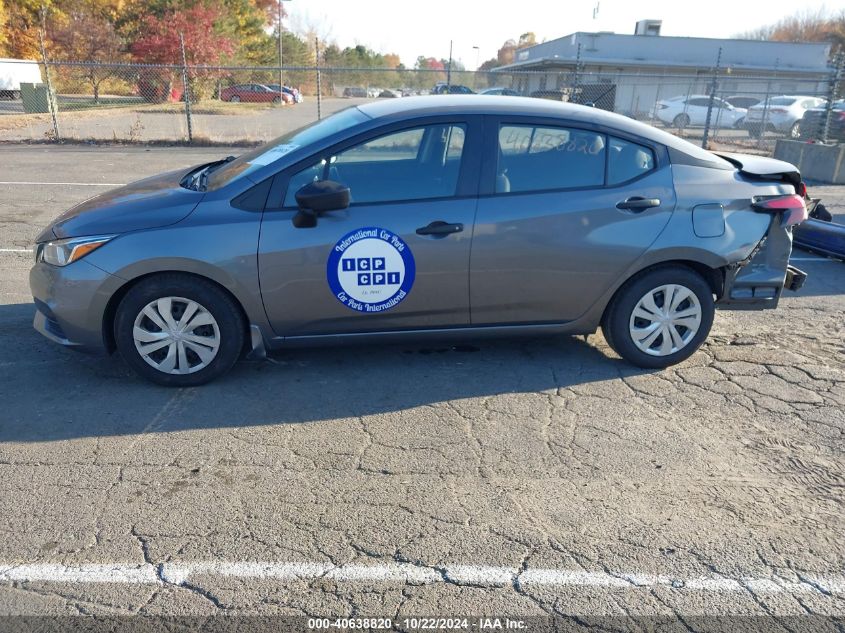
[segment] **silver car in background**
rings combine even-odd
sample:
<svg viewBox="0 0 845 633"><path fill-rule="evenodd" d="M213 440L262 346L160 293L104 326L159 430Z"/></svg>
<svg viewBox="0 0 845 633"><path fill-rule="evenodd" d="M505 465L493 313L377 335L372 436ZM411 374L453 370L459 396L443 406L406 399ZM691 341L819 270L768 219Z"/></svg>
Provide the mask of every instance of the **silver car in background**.
<svg viewBox="0 0 845 633"><path fill-rule="evenodd" d="M801 120L807 110L825 105L826 100L818 97L804 96L776 96L762 102L748 109L745 119L744 126L752 137L759 137L766 131L774 131L787 134L790 138L797 139L801 137Z"/></svg>
<svg viewBox="0 0 845 633"><path fill-rule="evenodd" d="M795 166L763 157L713 154L650 126L599 109L523 97L439 96L384 100L347 109L243 155L145 179L88 200L65 213L38 236L30 284L36 307L35 328L57 344L86 350L119 351L129 365L146 378L169 386L198 385L223 375L242 356L262 357L267 350L293 346L548 334L587 334L601 327L612 349L641 368L661 368L683 361L697 350L709 333L716 306L739 309L775 308L784 288L798 289L806 275L789 265L792 226L805 219L804 188Z"/></svg>

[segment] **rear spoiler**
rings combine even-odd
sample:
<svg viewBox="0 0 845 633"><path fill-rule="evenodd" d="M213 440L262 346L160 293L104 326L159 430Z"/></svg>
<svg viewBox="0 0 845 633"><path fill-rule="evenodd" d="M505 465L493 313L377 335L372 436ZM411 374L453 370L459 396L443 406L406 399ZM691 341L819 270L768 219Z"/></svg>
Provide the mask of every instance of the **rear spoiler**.
<svg viewBox="0 0 845 633"><path fill-rule="evenodd" d="M801 176L799 170L792 164L775 159L745 154L738 154L723 152L712 152L732 164L746 177L754 180L777 181L791 184L797 188L801 183Z"/></svg>

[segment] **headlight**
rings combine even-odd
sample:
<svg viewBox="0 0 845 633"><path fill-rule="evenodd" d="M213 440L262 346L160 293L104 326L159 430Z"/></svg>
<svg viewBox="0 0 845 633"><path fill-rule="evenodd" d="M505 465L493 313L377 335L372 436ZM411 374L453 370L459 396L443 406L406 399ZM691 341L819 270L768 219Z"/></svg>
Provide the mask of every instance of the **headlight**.
<svg viewBox="0 0 845 633"><path fill-rule="evenodd" d="M116 236L97 236L93 237L73 238L53 241L37 246L37 254L38 260L54 266L65 266L87 255L114 238Z"/></svg>

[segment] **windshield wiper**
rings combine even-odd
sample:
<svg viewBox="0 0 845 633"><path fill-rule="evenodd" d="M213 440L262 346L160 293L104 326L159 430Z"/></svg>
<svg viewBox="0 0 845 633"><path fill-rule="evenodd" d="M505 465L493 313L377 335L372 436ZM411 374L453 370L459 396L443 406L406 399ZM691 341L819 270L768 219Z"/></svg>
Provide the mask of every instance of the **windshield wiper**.
<svg viewBox="0 0 845 633"><path fill-rule="evenodd" d="M208 178L208 174L221 166L230 162L235 159L235 156L226 156L228 157L204 165L184 178L180 184L184 187L196 191L204 191L206 187Z"/></svg>

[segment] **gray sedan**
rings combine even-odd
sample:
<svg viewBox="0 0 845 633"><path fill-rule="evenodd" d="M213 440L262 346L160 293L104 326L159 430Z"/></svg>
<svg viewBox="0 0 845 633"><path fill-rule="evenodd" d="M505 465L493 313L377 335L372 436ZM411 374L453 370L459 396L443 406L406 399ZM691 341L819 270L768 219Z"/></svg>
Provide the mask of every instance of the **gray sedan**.
<svg viewBox="0 0 845 633"><path fill-rule="evenodd" d="M30 283L36 306L35 329L62 346L120 353L140 375L164 385L184 386L205 383L227 372L241 356L263 357L269 349L292 346L530 334L586 334L601 327L611 347L631 363L646 368L662 368L689 358L708 336L716 308L774 309L784 288L798 289L806 275L789 265L792 226L805 219L804 187L794 165L760 157L713 154L647 125L593 108L518 97L449 96L380 101L345 110L243 155L139 181L87 201L63 214L38 237Z"/></svg>

